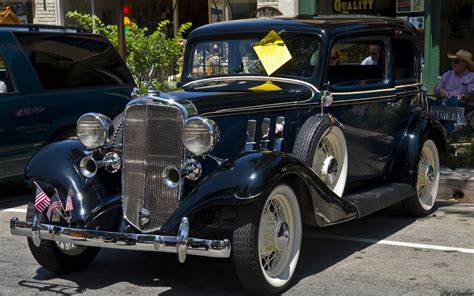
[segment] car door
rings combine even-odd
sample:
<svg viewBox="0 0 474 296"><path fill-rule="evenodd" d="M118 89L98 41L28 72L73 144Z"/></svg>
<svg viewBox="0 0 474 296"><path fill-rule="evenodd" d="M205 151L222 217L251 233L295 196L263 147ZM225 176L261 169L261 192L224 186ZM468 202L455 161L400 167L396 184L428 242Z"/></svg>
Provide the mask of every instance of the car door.
<svg viewBox="0 0 474 296"><path fill-rule="evenodd" d="M389 36L375 35L365 32L364 36L342 38L333 43L331 50L336 50L339 55L339 63L332 65L328 65L326 80L330 83L334 101L329 111L343 124L347 142L349 164L348 175L348 183L360 182L384 176L385 168L391 157L394 140L394 131L398 123L397 112L393 112L396 104L396 96L393 83L390 79L390 48L391 44Z"/></svg>

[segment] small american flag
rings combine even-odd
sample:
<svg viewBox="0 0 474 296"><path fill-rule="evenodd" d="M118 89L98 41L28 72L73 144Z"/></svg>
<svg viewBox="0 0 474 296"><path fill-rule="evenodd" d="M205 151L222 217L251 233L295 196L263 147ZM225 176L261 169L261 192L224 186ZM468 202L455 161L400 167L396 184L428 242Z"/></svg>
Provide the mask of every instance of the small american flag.
<svg viewBox="0 0 474 296"><path fill-rule="evenodd" d="M50 199L37 185L36 189L35 200L35 209L41 213L50 205Z"/></svg>
<svg viewBox="0 0 474 296"><path fill-rule="evenodd" d="M74 190L73 192L72 186L70 186L68 191L67 198L66 202L65 211L69 211L73 210L73 204L72 199L74 196Z"/></svg>
<svg viewBox="0 0 474 296"><path fill-rule="evenodd" d="M55 208L63 208L63 205L59 196L56 192L51 198L51 202L48 208L47 215L48 219L51 220L52 213Z"/></svg>

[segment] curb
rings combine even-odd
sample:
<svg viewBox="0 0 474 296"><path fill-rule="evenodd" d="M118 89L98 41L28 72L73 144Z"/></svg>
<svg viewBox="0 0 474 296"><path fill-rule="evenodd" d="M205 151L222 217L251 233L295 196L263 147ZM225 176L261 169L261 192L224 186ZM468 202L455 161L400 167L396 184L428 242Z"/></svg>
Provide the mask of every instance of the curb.
<svg viewBox="0 0 474 296"><path fill-rule="evenodd" d="M462 191L464 194L464 198L455 200L468 203L474 203L474 169L461 169L451 170L447 168L442 168L441 172L439 188L437 199L440 200L452 200L453 191L456 190Z"/></svg>

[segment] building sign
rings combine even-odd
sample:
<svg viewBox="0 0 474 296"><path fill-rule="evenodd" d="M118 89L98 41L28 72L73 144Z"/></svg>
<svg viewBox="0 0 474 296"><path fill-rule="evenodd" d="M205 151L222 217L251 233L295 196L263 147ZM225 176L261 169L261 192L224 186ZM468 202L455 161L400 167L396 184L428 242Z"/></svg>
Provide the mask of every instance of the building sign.
<svg viewBox="0 0 474 296"><path fill-rule="evenodd" d="M399 13L406 13L419 12L423 12L424 10L424 0L397 0L396 8L396 12Z"/></svg>
<svg viewBox="0 0 474 296"><path fill-rule="evenodd" d="M363 11L374 11L375 9L375 0L368 0L350 1L338 0L334 0L333 3L333 8L335 12L340 13L360 12Z"/></svg>
<svg viewBox="0 0 474 296"><path fill-rule="evenodd" d="M452 122L460 124L464 124L464 116L465 108L463 107L440 106L439 106L432 106L430 110L430 112L434 117L440 121L448 122Z"/></svg>

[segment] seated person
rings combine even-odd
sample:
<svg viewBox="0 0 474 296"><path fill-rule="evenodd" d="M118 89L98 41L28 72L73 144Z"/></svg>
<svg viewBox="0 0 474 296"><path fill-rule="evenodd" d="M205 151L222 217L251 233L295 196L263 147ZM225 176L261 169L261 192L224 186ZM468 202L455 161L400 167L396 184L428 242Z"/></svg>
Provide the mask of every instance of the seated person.
<svg viewBox="0 0 474 296"><path fill-rule="evenodd" d="M370 55L361 62L361 65L377 65L378 61L380 57L381 47L378 45L372 45L372 43L369 47L369 53Z"/></svg>
<svg viewBox="0 0 474 296"><path fill-rule="evenodd" d="M437 105L458 106L465 107L474 94L474 73L469 70L474 68L474 63L472 60L472 53L462 49L453 55L448 53L448 57L451 61L452 69L444 73L441 78L435 89L435 93L438 101L430 103L433 105ZM444 125L449 136L454 132L454 125L452 122L444 123Z"/></svg>
<svg viewBox="0 0 474 296"><path fill-rule="evenodd" d="M474 72L469 71L474 69L474 63L472 60L472 54L468 51L462 49L453 55L448 53L448 57L451 61L452 70L450 70L444 73L441 78L435 89L435 93L437 97L441 102L442 105L455 106L462 106L466 103L462 99L466 99L470 96L474 95Z"/></svg>
<svg viewBox="0 0 474 296"><path fill-rule="evenodd" d="M2 80L0 80L0 93L7 93L8 91L8 87L6 83Z"/></svg>
<svg viewBox="0 0 474 296"><path fill-rule="evenodd" d="M329 61L329 65L338 65L339 63L339 54L338 50L337 50L333 48L334 49L331 49L330 59Z"/></svg>

